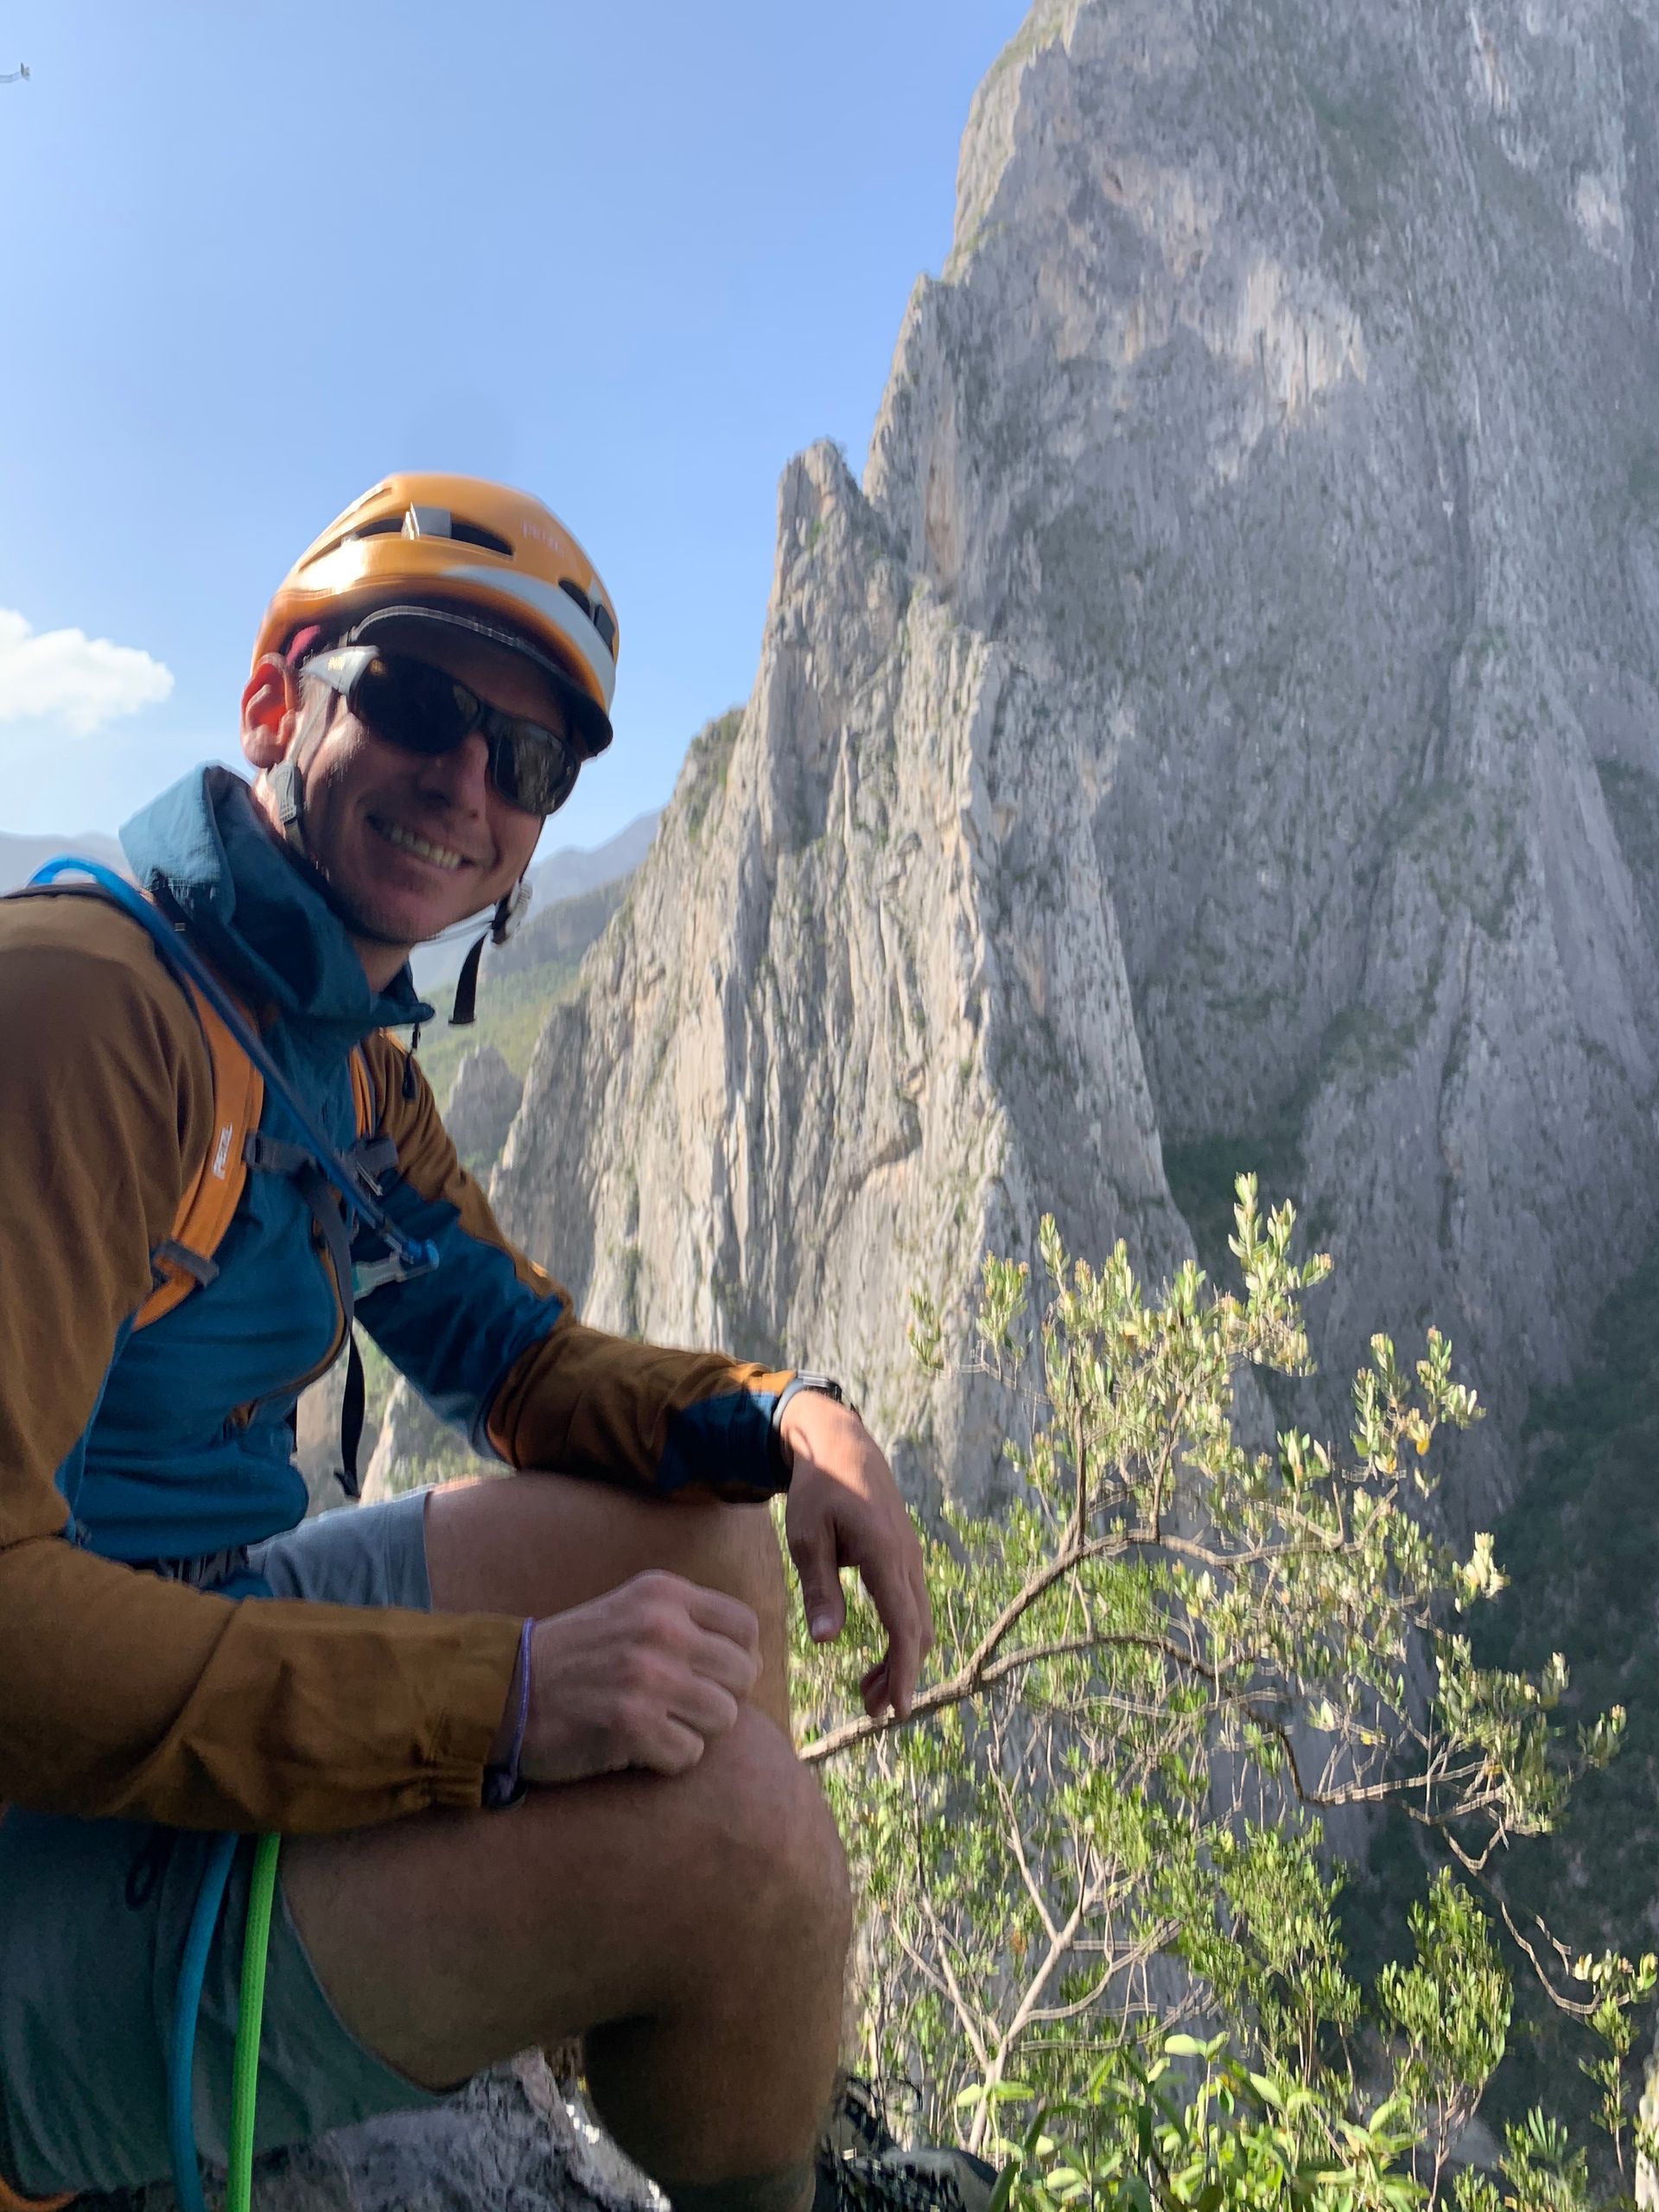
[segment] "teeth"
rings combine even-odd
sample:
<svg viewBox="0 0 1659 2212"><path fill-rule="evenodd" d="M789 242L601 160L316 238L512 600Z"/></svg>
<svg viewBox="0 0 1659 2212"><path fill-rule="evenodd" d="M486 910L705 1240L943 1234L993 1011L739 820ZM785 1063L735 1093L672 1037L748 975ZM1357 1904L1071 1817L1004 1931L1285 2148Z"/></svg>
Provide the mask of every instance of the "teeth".
<svg viewBox="0 0 1659 2212"><path fill-rule="evenodd" d="M422 836L395 823L377 822L376 825L389 842L433 864L451 871L460 868L465 864L464 855L450 849L435 845Z"/></svg>

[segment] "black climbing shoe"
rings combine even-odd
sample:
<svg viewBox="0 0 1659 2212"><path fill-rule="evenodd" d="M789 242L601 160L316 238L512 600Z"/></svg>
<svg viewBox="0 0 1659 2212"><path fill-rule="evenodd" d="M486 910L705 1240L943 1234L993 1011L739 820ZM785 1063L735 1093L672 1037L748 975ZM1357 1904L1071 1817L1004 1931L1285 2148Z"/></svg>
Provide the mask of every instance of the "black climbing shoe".
<svg viewBox="0 0 1659 2212"><path fill-rule="evenodd" d="M995 2168L967 2152L938 2149L902 2150L895 2145L877 2155L835 2151L827 2145L819 2152L813 2212L987 2212L998 2177Z"/></svg>
<svg viewBox="0 0 1659 2212"><path fill-rule="evenodd" d="M883 2102L870 2082L855 2075L844 2075L839 2078L835 2107L821 2142L821 2150L836 2154L878 2158L900 2146L887 2124Z"/></svg>

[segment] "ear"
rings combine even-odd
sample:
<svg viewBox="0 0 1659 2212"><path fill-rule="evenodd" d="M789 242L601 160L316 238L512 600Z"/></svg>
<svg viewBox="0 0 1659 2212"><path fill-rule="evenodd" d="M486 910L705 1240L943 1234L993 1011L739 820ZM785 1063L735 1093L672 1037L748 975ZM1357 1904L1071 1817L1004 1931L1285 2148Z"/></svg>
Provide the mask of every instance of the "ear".
<svg viewBox="0 0 1659 2212"><path fill-rule="evenodd" d="M257 664L243 694L241 711L241 747L250 764L264 773L284 760L300 726L300 696L297 678L280 657L266 654Z"/></svg>

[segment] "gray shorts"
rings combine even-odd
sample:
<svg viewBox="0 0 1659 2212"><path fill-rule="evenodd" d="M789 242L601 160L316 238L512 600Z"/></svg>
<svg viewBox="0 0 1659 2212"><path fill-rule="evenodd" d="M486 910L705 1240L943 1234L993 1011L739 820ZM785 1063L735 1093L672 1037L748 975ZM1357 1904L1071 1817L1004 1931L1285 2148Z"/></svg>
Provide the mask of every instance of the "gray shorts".
<svg viewBox="0 0 1659 2212"><path fill-rule="evenodd" d="M13 1810L0 1825L0 2177L29 2196L142 2185L169 2173L165 2082L174 1996L187 1932L212 1837L137 1822L81 1820ZM343 2025L318 1982L279 1890L270 1938L257 2104L258 2148L309 2139L340 2125L435 2101L359 2044ZM380 1504L330 1513L256 1548L250 1561L276 1597L430 1609L423 1527L424 1493L413 1492ZM247 1839L237 1857L204 1985L194 2078L196 2139L204 2156L223 2164L230 2131L232 2066L252 1845Z"/></svg>

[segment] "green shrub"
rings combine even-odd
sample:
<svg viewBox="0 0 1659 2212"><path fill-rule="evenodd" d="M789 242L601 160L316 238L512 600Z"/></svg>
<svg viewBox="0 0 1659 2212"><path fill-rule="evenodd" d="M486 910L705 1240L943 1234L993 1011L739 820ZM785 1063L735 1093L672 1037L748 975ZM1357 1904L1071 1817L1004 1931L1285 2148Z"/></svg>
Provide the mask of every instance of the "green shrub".
<svg viewBox="0 0 1659 2212"><path fill-rule="evenodd" d="M859 1713L860 1637L796 1652L806 1758L819 1764L850 1847L866 1909L857 2054L899 2124L1001 2157L1015 2207L1395 2206L1453 2197L1460 2212L1580 2206L1597 2195L1586 2152L1537 2113L1478 2172L1469 2131L1509 2037L1515 1958L1580 2022L1617 2202L1634 2187L1629 2062L1654 1960L1563 1955L1511 1913L1500 1877L1510 1840L1552 1828L1576 1779L1617 1751L1624 1713L1562 1724L1567 1671L1558 1654L1532 1673L1477 1664L1463 1618L1503 1587L1489 1535L1460 1559L1425 1523L1436 1435L1479 1417L1438 1332L1411 1366L1382 1335L1356 1385L1346 1451L1287 1428L1263 1449L1240 1440L1267 1419L1248 1372L1307 1373L1302 1301L1331 1262L1292 1260L1293 1210L1260 1216L1254 1179L1240 1177L1231 1243L1243 1293L1221 1293L1194 1264L1148 1298L1121 1246L1099 1270L1068 1257L1050 1220L1039 1240L1049 1297L1033 1322L1026 1267L988 1257L964 1361L1007 1391L1014 1496L995 1518L948 1513L928 1559L939 1648L909 1720L874 1723ZM1412 1954L1360 1986L1336 1913L1351 1853L1388 1807L1414 1822L1445 1862L1411 1913ZM931 1301L918 1296L911 1341L926 1368L943 1370L947 1325Z"/></svg>

